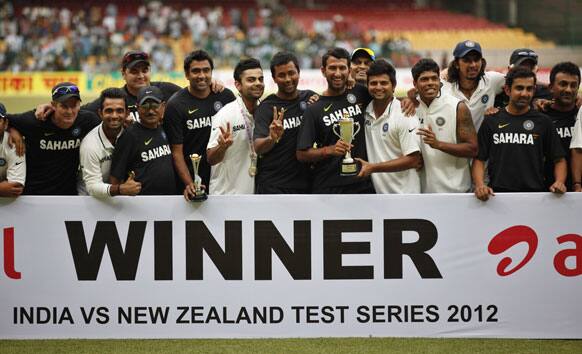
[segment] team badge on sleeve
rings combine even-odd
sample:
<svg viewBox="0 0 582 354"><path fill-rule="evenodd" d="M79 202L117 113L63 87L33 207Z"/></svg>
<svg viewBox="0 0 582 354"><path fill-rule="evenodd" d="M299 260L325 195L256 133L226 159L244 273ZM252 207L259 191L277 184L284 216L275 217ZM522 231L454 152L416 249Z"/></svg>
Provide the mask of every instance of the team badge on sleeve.
<svg viewBox="0 0 582 354"><path fill-rule="evenodd" d="M384 133L388 132L389 128L389 127L388 123L384 123L384 125L383 125L382 129Z"/></svg>
<svg viewBox="0 0 582 354"><path fill-rule="evenodd" d="M74 137L78 137L80 135L81 131L81 129L77 127L72 130L71 135Z"/></svg>
<svg viewBox="0 0 582 354"><path fill-rule="evenodd" d="M301 101L299 105L300 106L300 110L302 111L306 111L305 110L307 107L307 102L303 101Z"/></svg>
<svg viewBox="0 0 582 354"><path fill-rule="evenodd" d="M529 120L527 120L523 123L523 127L524 129L529 131L533 130L534 126L534 125L533 121Z"/></svg>
<svg viewBox="0 0 582 354"><path fill-rule="evenodd" d="M6 160L2 158L0 158L0 167L2 167L6 165Z"/></svg>
<svg viewBox="0 0 582 354"><path fill-rule="evenodd" d="M486 104L489 100L489 95L486 94L482 96L481 100L483 104Z"/></svg>
<svg viewBox="0 0 582 354"><path fill-rule="evenodd" d="M357 100L355 95L350 93L347 96L347 101L352 104L354 104L356 101Z"/></svg>
<svg viewBox="0 0 582 354"><path fill-rule="evenodd" d="M215 111L216 112L220 111L220 110L223 106L222 102L218 101L216 101L215 103L214 101L213 107Z"/></svg>
<svg viewBox="0 0 582 354"><path fill-rule="evenodd" d="M439 126L443 126L445 123L446 122L444 118L442 117L438 117L436 120L436 124Z"/></svg>

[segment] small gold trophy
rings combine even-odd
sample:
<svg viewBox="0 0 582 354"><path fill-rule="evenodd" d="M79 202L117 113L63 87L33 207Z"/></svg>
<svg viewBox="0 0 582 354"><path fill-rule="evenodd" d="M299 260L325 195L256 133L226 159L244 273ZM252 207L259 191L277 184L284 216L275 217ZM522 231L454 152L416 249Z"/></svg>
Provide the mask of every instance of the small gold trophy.
<svg viewBox="0 0 582 354"><path fill-rule="evenodd" d="M334 134L347 143L351 145L354 137L356 136L360 129L360 125L359 122L354 122L354 119L349 117L349 113L345 112L343 117L339 121L339 122L333 125L333 129ZM351 156L350 151L347 151L345 157L342 161L340 171L340 176L353 176L358 173L357 164ZM339 135L336 130L336 126L339 126ZM356 126L356 130L354 132L354 126Z"/></svg>
<svg viewBox="0 0 582 354"><path fill-rule="evenodd" d="M201 186L202 180L198 173L200 163L201 159L201 156L197 154L191 154L190 157L193 169L194 176L195 194L191 200L198 202L206 200L208 196L205 191Z"/></svg>

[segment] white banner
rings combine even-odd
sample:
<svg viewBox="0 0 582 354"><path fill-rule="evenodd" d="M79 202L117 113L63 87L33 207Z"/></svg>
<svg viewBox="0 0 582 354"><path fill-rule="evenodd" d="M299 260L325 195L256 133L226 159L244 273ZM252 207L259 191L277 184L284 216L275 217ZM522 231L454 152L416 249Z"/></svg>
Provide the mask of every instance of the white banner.
<svg viewBox="0 0 582 354"><path fill-rule="evenodd" d="M270 196L216 196L201 204L187 203L180 197L118 197L105 201L84 197L22 197L15 200L0 199L1 254L5 271L0 273L0 338L190 338L307 337L453 337L582 338L582 224L580 216L582 194L570 193L562 197L547 193L498 195L484 204L470 195Z"/></svg>

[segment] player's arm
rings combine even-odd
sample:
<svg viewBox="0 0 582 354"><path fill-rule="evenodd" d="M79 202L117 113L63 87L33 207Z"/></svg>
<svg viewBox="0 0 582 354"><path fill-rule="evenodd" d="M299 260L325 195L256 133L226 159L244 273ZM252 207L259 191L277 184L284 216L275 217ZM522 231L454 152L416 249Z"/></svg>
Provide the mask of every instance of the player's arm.
<svg viewBox="0 0 582 354"><path fill-rule="evenodd" d="M170 144L172 156L175 169L181 181L187 186L193 183L193 181L188 169L187 164L184 157L183 150L183 144Z"/></svg>
<svg viewBox="0 0 582 354"><path fill-rule="evenodd" d="M340 138L335 145L330 145L319 148L313 148L313 147L301 150L297 150L296 155L298 161L303 162L315 162L327 159L331 157L336 157L343 156L350 150L351 146L342 140Z"/></svg>
<svg viewBox="0 0 582 354"><path fill-rule="evenodd" d="M207 148L207 158L208 162L211 166L215 165L219 163L223 160L227 150L233 143L232 130L229 122L227 122L225 128L219 125L215 126L213 121L213 124L211 134Z"/></svg>
<svg viewBox="0 0 582 354"><path fill-rule="evenodd" d="M554 177L555 181L549 188L550 191L554 193L565 193L567 189L565 183L567 176L567 163L565 158L560 158L554 161Z"/></svg>
<svg viewBox="0 0 582 354"><path fill-rule="evenodd" d="M375 163L370 163L363 160L359 158L355 158L355 160L359 161L362 167L358 176L361 177L366 177L373 173L392 172L396 172L403 171L408 169L417 168L422 164L421 152L417 151L412 153L392 160Z"/></svg>
<svg viewBox="0 0 582 354"><path fill-rule="evenodd" d="M263 154L269 152L279 141L283 135L284 131L283 124L283 119L285 111L284 107L280 110L275 106L273 106L273 116L268 128L268 136L254 139L254 147L257 154ZM255 133L257 133L259 123L256 119Z"/></svg>
<svg viewBox="0 0 582 354"><path fill-rule="evenodd" d="M475 184L475 191L474 193L477 198L483 201L487 201L490 196L495 196L493 189L488 186L484 184L485 162L478 159L474 159L473 162L471 171L474 184Z"/></svg>
<svg viewBox="0 0 582 354"><path fill-rule="evenodd" d="M13 148L6 152L5 161L6 159L8 167L6 173L7 180L0 182L0 197L5 197L14 198L19 196L22 194L24 187L26 172L26 164L24 156L17 156Z"/></svg>
<svg viewBox="0 0 582 354"><path fill-rule="evenodd" d="M84 139L80 147L80 162L83 179L87 192L92 196L100 198L104 198L110 196L109 192L111 185L103 181L99 159L99 158L90 147L90 142Z"/></svg>
<svg viewBox="0 0 582 354"><path fill-rule="evenodd" d="M428 126L428 129L424 128L419 128L418 134L422 136L424 142L433 148L437 149L454 156L461 157L472 158L476 156L478 151L477 136L472 119L471 113L465 103L460 102L457 107L457 120L456 131L458 143L451 143L439 141L436 137L436 134L432 131L432 127Z"/></svg>
<svg viewBox="0 0 582 354"><path fill-rule="evenodd" d="M582 192L582 148L571 148L571 161L572 183L572 190L576 192Z"/></svg>

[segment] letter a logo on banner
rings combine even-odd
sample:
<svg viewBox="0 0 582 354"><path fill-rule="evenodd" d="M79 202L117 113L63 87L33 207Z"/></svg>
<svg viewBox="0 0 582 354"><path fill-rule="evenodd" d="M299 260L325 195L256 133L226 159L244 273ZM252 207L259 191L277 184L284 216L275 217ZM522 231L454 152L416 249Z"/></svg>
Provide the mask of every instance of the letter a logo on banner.
<svg viewBox="0 0 582 354"><path fill-rule="evenodd" d="M536 232L530 227L523 225L517 225L506 229L494 236L489 243L488 248L489 253L496 255L502 253L521 242L526 242L528 246L528 252L518 265L511 269L507 269L512 263L512 258L508 257L503 258L498 264L497 269L497 273L501 276L507 276L512 274L520 269L528 263L534 255L537 249L538 243L538 238Z"/></svg>

